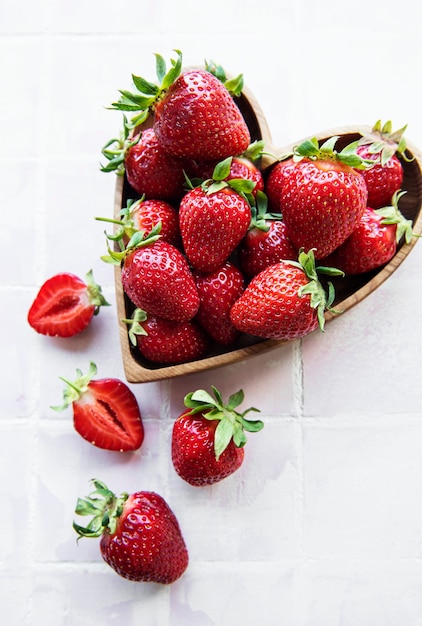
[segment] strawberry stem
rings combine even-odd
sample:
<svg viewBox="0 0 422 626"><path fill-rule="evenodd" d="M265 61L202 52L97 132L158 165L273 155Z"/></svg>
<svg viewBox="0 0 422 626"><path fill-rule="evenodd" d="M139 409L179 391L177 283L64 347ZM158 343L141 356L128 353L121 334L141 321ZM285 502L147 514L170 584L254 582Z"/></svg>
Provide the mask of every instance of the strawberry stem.
<svg viewBox="0 0 422 626"><path fill-rule="evenodd" d="M302 270L310 282L299 288L298 296L310 295L310 306L317 311L319 327L323 332L325 325L325 318L324 314L326 310L337 313L332 307L335 297L335 291L332 283L328 281L328 294L325 290L319 279L319 274L323 274L331 276L339 276L344 277L344 272L336 268L321 266L316 266L314 252L312 248L307 254L301 247L298 257L298 261L289 260L285 262Z"/></svg>
<svg viewBox="0 0 422 626"><path fill-rule="evenodd" d="M243 389L231 395L226 405L221 395L217 388L212 386L214 398L206 391L202 389L197 390L186 395L184 401L186 408L192 409L186 414L191 415L201 413L205 419L212 420L219 420L215 433L214 446L216 459L217 461L232 440L237 447L243 447L247 441L245 431L250 432L258 432L265 426L261 420L249 420L245 419L245 415L251 411L259 412L257 408L252 407L239 414L235 409L244 401L244 394Z"/></svg>
<svg viewBox="0 0 422 626"><path fill-rule="evenodd" d="M58 412L64 410L70 406L73 402L78 400L88 389L89 384L97 372L97 367L95 363L91 361L88 372L85 376L80 369L76 369L77 375L76 380L72 382L62 377L58 377L67 385L63 392L63 405L51 406L50 408Z"/></svg>
<svg viewBox="0 0 422 626"><path fill-rule="evenodd" d="M96 489L84 498L78 498L75 509L75 514L83 516L92 516L91 520L86 526L82 526L73 521L73 527L78 536L78 540L83 537L99 537L105 533L114 534L117 524L118 519L122 513L124 504L130 495L124 491L118 498L102 481L93 478L92 483Z"/></svg>

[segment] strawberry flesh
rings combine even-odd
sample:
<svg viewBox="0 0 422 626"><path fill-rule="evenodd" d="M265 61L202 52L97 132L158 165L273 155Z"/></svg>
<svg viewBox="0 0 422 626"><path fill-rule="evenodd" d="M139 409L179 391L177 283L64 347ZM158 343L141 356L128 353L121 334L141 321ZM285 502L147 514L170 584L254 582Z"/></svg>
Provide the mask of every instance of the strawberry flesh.
<svg viewBox="0 0 422 626"><path fill-rule="evenodd" d="M81 395L80 399L73 402L74 428L83 438L99 448L118 451L126 451L138 449L143 442L144 432L138 405L135 396L123 382L117 379L106 378L91 381L88 385L88 389Z"/></svg>
<svg viewBox="0 0 422 626"><path fill-rule="evenodd" d="M87 286L83 280L71 273L61 273L47 280L40 289L28 313L28 322L38 333L51 336L70 337L80 332L86 328L94 315L96 307L90 302L87 291Z"/></svg>

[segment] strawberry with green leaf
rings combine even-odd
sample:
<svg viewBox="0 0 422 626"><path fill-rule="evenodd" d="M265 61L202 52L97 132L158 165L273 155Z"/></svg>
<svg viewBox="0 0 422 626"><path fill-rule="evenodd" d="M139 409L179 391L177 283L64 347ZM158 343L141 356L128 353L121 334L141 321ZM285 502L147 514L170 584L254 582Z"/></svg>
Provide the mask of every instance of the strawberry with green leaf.
<svg viewBox="0 0 422 626"><path fill-rule="evenodd" d="M177 209L166 201L154 199L146 200L144 196L137 200L128 199L126 206L119 211L116 219L101 217L95 217L96 220L116 225L115 230L113 234L107 234L107 239L122 243L123 248L137 231L143 231L145 235L150 234L154 228L160 225L160 238L177 247L181 245L181 239L179 225L179 218Z"/></svg>
<svg viewBox="0 0 422 626"><path fill-rule="evenodd" d="M169 320L148 314L138 307L133 313L131 318L121 320L129 326L128 336L132 345L137 347L142 355L147 359L155 363L170 365L185 363L204 357L209 347L209 340L206 334L194 320L179 322Z"/></svg>
<svg viewBox="0 0 422 626"><path fill-rule="evenodd" d="M233 325L240 331L251 335L268 339L289 340L300 338L318 328L324 331L326 310L333 311L332 307L335 295L333 285L329 281L327 291L320 280L318 275L342 276L343 272L337 269L324 266L316 266L314 254L312 250L307 253L301 250L297 261L282 261L264 269L252 279L242 295L234 304L230 314Z"/></svg>
<svg viewBox="0 0 422 626"><path fill-rule="evenodd" d="M221 267L230 256L242 239L248 230L251 218L251 208L248 199L256 183L250 180L238 179L226 180L231 164L230 156L215 167L212 178L205 181L199 186L194 188L187 192L180 203L179 212L179 221L184 251L190 263L194 269L203 272L211 272Z"/></svg>
<svg viewBox="0 0 422 626"><path fill-rule="evenodd" d="M159 199L169 201L178 200L183 195L185 182L184 171L187 165L184 161L174 158L166 152L158 141L153 129L149 128L139 131L132 126L124 115L124 127L120 137L111 139L102 149L102 153L108 162L100 168L102 172L114 172L121 177L125 174L130 186L138 195L150 199Z"/></svg>
<svg viewBox="0 0 422 626"><path fill-rule="evenodd" d="M259 410L252 407L240 413L235 409L244 401L243 389L231 395L226 405L219 391L213 386L214 397L202 389L187 394L184 401L186 409L176 420L173 426L171 450L172 461L176 472L184 480L194 486L211 485L224 479L239 469L243 462L245 446L247 442L246 432L259 432L263 427L263 422L259 420L250 420L245 417L248 412Z"/></svg>
<svg viewBox="0 0 422 626"><path fill-rule="evenodd" d="M161 584L171 584L183 575L188 565L189 557L186 545L177 518L167 503L159 494L149 491L124 492L118 497L99 479L92 479L94 489L86 498L78 498L75 513L80 516L87 516L91 518L86 527L74 521L72 525L79 538L100 538L100 552L103 559L117 574L126 579L138 582L153 582Z"/></svg>
<svg viewBox="0 0 422 626"><path fill-rule="evenodd" d="M250 133L245 121L233 98L240 94L243 86L242 77L223 82L208 70L194 69L182 70L182 53L176 49L177 58L171 60L171 66L168 71L163 56L156 54L156 64L157 84L138 76L132 75L135 91L120 90L121 98L112 104L112 108L134 114L131 120L132 125L142 124L153 114L153 128L159 143L167 153L177 157L205 160L221 159L242 153L250 144ZM236 94L232 97L231 90Z"/></svg>
<svg viewBox="0 0 422 626"><path fill-rule="evenodd" d="M27 317L29 325L37 332L44 335L59 337L71 337L80 333L88 327L93 317L99 313L101 306L110 306L102 293L102 289L94 280L91 269L83 280L74 274L65 272L55 275L44 282L29 309Z"/></svg>
<svg viewBox="0 0 422 626"><path fill-rule="evenodd" d="M108 247L108 255L103 255L102 260L108 263L121 266L121 279L123 290L134 305L152 315L180 322L188 321L196 315L200 303L198 294L191 270L183 254L174 246L160 239L161 224L157 224L147 236L144 231L136 231L124 249L117 251Z"/></svg>
<svg viewBox="0 0 422 626"><path fill-rule="evenodd" d="M256 199L256 205L252 207L252 218L248 232L240 243L237 250L239 267L247 277L253 277L268 266L283 260L296 260L298 252L296 248L289 239L287 228L280 213L269 213L267 196L262 192L258 192Z"/></svg>
<svg viewBox="0 0 422 626"><path fill-rule="evenodd" d="M340 269L347 275L361 274L380 267L389 262L396 253L398 245L404 238L405 243L410 243L413 235L411 221L405 218L398 207L399 200L407 192L399 191L394 194L390 205L379 209L366 208L356 228L344 243L327 258L323 260L325 264L334 266Z"/></svg>
<svg viewBox="0 0 422 626"><path fill-rule="evenodd" d="M339 137L330 137L321 146L316 138L306 140L295 149L293 157L297 165L289 171L284 183L280 201L280 210L287 228L289 237L297 249L314 250L315 258L319 259L327 256L347 238L354 229L366 207L367 197L367 189L364 179L357 170L364 168L373 163L357 155L356 150L357 143L353 142L338 152L335 147Z"/></svg>
<svg viewBox="0 0 422 626"><path fill-rule="evenodd" d="M410 160L406 153L407 147L404 135L407 125L396 131L392 131L392 124L389 120L383 125L379 119L373 127L371 132L363 134L357 145L357 153L364 158L373 160L373 166L361 172L365 180L368 192L367 205L374 209L381 208L390 204L394 193L400 190L403 182L403 166L401 160Z"/></svg>

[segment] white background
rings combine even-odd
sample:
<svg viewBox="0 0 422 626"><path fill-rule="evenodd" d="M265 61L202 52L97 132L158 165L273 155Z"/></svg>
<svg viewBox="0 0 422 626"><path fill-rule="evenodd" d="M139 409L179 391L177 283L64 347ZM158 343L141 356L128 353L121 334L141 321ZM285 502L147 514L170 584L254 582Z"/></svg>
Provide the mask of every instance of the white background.
<svg viewBox="0 0 422 626"><path fill-rule="evenodd" d="M112 269L99 261L106 241L95 215L111 215L115 178L99 171L101 146L120 130L120 114L106 109L121 88L130 87L131 72L155 79L155 51L170 59L175 48L183 50L185 66L215 59L234 75L241 71L267 117L275 145L281 147L325 128L392 120L396 129L408 123L407 139L422 147L421 96L421 10L419 2L306 0L197 2L80 0L2 0L0 8L1 316L2 389L0 407L0 606L5 625L68 626L126 624L140 626L422 626L422 424L421 365L422 244L418 244L393 276L363 302L320 332L276 351L218 370L171 381L132 385L143 414L146 433L144 446L133 455L118 455L94 449L74 433L70 411L57 415L48 407L61 401L63 385L58 376L73 377L77 368L87 371L89 360L97 362L99 376L124 377L118 340ZM87 494L91 477L101 478L114 490L154 489L166 498L179 519L190 553L190 565L183 578L170 587L127 582L102 563L96 540L76 543L72 525L76 497ZM246 405L260 407L265 429L249 438L245 462L239 472L216 486L198 490L178 479L170 463L169 446L172 422L182 410L186 392L215 384L225 396L243 387ZM61 270L83 275L91 268L113 306L102 310L87 332L69 341L40 337L27 326L26 313L42 281Z"/></svg>

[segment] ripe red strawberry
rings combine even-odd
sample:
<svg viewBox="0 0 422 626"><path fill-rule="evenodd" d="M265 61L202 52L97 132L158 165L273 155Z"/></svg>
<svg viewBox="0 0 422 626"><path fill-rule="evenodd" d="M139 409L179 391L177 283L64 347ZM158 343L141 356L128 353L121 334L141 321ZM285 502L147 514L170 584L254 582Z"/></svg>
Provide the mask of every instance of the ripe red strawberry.
<svg viewBox="0 0 422 626"><path fill-rule="evenodd" d="M237 250L239 267L247 277L253 277L266 267L282 260L297 260L298 251L289 239L286 225L281 219L281 214L267 213L267 197L262 193L258 193L256 206L252 207L252 217L249 229Z"/></svg>
<svg viewBox="0 0 422 626"><path fill-rule="evenodd" d="M230 161L230 168L227 169L227 176L223 179L226 181L240 179L252 181L255 185L250 192L254 198L258 191L264 191L264 179L261 171L257 166L254 161L261 156L263 148L263 141L257 141L252 143L242 155L232 157ZM189 177L202 181L213 178L213 173L218 165L215 161L211 162L200 162L192 161L188 173Z"/></svg>
<svg viewBox="0 0 422 626"><path fill-rule="evenodd" d="M123 262L121 277L123 290L136 307L144 310L149 314L171 320L182 322L192 319L198 311L200 302L195 283L189 266L185 258L179 250L170 244L159 239L159 227L153 229L146 238L142 231L135 232L125 249L120 252L112 251L109 247L109 255L102 257L103 261L119 265Z"/></svg>
<svg viewBox="0 0 422 626"><path fill-rule="evenodd" d="M139 491L131 494L124 492L118 497L101 481L94 479L92 483L96 489L86 498L79 498L76 505L75 514L83 516L93 516L86 528L74 522L73 527L79 537L100 537L100 550L103 560L119 575L126 579L139 582L154 582L164 584L171 584L183 575L188 565L188 552L176 517L164 499L156 493L148 491Z"/></svg>
<svg viewBox="0 0 422 626"><path fill-rule="evenodd" d="M230 396L228 403L224 404L220 393L216 388L212 387L215 399L203 389L187 394L185 401L186 410L176 420L173 427L171 452L173 465L178 475L185 481L194 486L203 486L212 484L220 481L232 474L242 465L244 458L244 447L247 441L245 431L256 432L264 428L261 420L246 420L245 415L250 411L258 411L254 408L250 408L242 413L238 413L235 409L243 402L244 395L242 390Z"/></svg>
<svg viewBox="0 0 422 626"><path fill-rule="evenodd" d="M235 180L225 181L226 173L230 167L231 157L224 162L219 163L214 171L213 179L207 180L200 186L188 191L181 201L179 209L179 221L184 251L193 268L202 272L211 272L222 266L240 242L248 230L251 218L251 208L245 196L254 188L254 182L245 180Z"/></svg>
<svg viewBox="0 0 422 626"><path fill-rule="evenodd" d="M152 83L138 76L132 76L136 92L120 91L122 97L111 106L115 109L136 112L131 124L143 123L152 110L154 114L153 128L160 144L167 153L177 157L185 157L204 160L222 159L232 155L241 154L250 144L250 135L248 127L229 90L235 86L235 95L240 95L244 81L238 78L224 83L208 70L193 69L182 71L182 53L176 50L178 58L172 61L172 66L167 73L164 60L160 55L156 55L156 64L158 84Z"/></svg>
<svg viewBox="0 0 422 626"><path fill-rule="evenodd" d="M137 347L143 356L153 362L168 364L177 364L184 363L201 358L206 354L209 346L209 340L201 328L193 321L177 322L150 315L141 309L135 309L131 319L124 320L129 326L129 338L132 344Z"/></svg>
<svg viewBox="0 0 422 626"><path fill-rule="evenodd" d="M118 379L113 378L93 379L97 372L96 365L91 361L88 373L83 375L81 370L77 370L77 378L73 383L61 377L67 386L63 392L64 405L52 407L54 410L61 411L72 405L75 430L89 443L103 449L122 452L136 450L141 446L144 438L144 431L141 415L137 401L134 395L127 385Z"/></svg>
<svg viewBox="0 0 422 626"><path fill-rule="evenodd" d="M96 217L97 220L115 224L118 227L112 235L107 235L109 240L121 242L122 248L126 246L132 236L138 231L143 231L145 235L149 235L160 223L160 238L177 247L181 246L181 241L178 212L174 206L162 200L151 199L147 200L142 197L136 201L128 200L126 207L119 212L119 219L115 219L100 217Z"/></svg>
<svg viewBox="0 0 422 626"><path fill-rule="evenodd" d="M98 314L100 307L109 305L102 294L101 287L94 282L92 269L86 275L85 281L70 273L60 273L50 278L42 285L29 310L27 318L31 327L39 333L44 335L64 337L71 337L83 331L89 324L93 316Z"/></svg>
<svg viewBox="0 0 422 626"><path fill-rule="evenodd" d="M110 140L102 149L102 153L109 162L101 167L101 171L106 172L116 171L119 176L125 174L130 185L135 192L148 199L160 199L168 201L180 199L184 192L185 179L183 170L187 166L182 160L171 157L163 148L158 141L153 129L149 128L133 136L131 134L133 130L125 117L124 120L124 130L120 138Z"/></svg>
<svg viewBox="0 0 422 626"><path fill-rule="evenodd" d="M404 136L407 125L393 133L391 120L382 125L379 119L370 133L363 135L357 148L357 153L364 158L374 160L375 164L371 167L361 172L365 180L368 191L368 198L367 203L371 208L376 209L389 205L395 192L401 189L403 178L403 166L398 156L406 160L406 142Z"/></svg>
<svg viewBox="0 0 422 626"><path fill-rule="evenodd" d="M222 267L209 273L194 272L194 277L200 300L200 305L196 319L214 341L222 345L230 345L238 338L239 332L234 327L230 319L230 311L232 306L244 291L245 285L242 273L233 263L227 261Z"/></svg>
<svg viewBox="0 0 422 626"><path fill-rule="evenodd" d="M281 195L283 186L291 171L296 165L296 161L291 157L277 162L270 170L265 182L264 189L268 199L268 208L274 212L280 212L280 207Z"/></svg>
<svg viewBox="0 0 422 626"><path fill-rule="evenodd" d="M208 71L194 69L183 72L156 107L154 129L159 141L166 151L175 156L202 159L221 159L242 153L250 143L250 134L245 121L232 96L223 84Z"/></svg>
<svg viewBox="0 0 422 626"><path fill-rule="evenodd" d="M281 196L280 209L287 227L289 236L296 248L313 249L317 259L327 256L351 234L366 207L367 191L364 179L354 168L365 166L363 159L356 155L354 144L346 147L339 153L333 149L338 137L331 137L320 148L317 139L307 140L295 149L295 158L300 160L289 174L284 184Z"/></svg>
<svg viewBox="0 0 422 626"><path fill-rule="evenodd" d="M325 264L339 268L347 275L360 274L380 267L389 261L396 254L398 242L404 237L407 244L412 239L412 223L403 217L398 207L398 201L405 192L394 194L392 205L376 210L368 207L365 211L354 231L345 242L324 260Z"/></svg>
<svg viewBox="0 0 422 626"><path fill-rule="evenodd" d="M343 273L333 268L315 267L313 251L307 253L300 251L298 261L285 261L269 266L253 278L244 292L231 309L231 320L235 327L242 332L255 336L271 339L288 340L299 338L309 333L318 327L324 328L324 311L330 309L334 299L334 290L331 284L327 295L318 279L318 274L339 275Z"/></svg>

